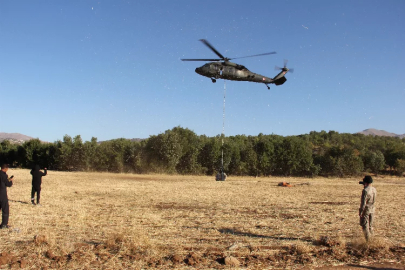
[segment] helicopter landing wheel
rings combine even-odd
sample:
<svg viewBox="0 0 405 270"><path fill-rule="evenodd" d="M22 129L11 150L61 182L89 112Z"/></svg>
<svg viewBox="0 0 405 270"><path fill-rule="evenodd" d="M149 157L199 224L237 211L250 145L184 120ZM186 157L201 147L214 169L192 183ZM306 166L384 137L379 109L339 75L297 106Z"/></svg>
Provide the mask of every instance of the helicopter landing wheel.
<svg viewBox="0 0 405 270"><path fill-rule="evenodd" d="M216 79L212 78L211 79L213 83L216 83Z"/></svg>
<svg viewBox="0 0 405 270"><path fill-rule="evenodd" d="M270 87L267 85L266 85L268 90L270 90Z"/></svg>

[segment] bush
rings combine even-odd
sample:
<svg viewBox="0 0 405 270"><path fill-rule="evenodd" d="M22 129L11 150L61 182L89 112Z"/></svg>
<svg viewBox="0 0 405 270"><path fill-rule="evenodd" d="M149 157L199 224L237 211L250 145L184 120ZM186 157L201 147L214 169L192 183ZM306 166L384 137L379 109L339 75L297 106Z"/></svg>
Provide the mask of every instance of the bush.
<svg viewBox="0 0 405 270"><path fill-rule="evenodd" d="M397 159L395 165L396 170L399 176L402 176L405 171L405 160L399 159Z"/></svg>
<svg viewBox="0 0 405 270"><path fill-rule="evenodd" d="M385 161L385 160L384 156L382 152L378 150L374 151L367 151L363 158L364 162L364 167L367 171L367 169L371 172L377 174L380 170L384 169Z"/></svg>

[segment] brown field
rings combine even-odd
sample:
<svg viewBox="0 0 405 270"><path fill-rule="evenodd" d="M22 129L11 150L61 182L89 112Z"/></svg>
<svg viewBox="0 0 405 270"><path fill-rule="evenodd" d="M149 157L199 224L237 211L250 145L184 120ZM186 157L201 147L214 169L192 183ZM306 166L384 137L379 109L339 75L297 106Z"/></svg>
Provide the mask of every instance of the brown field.
<svg viewBox="0 0 405 270"><path fill-rule="evenodd" d="M30 205L31 178L28 170L9 169L8 175L15 175L14 187L8 189L10 204L10 229L0 230L0 268L53 269L198 269L308 269L338 265L356 265L369 269L366 264L391 262L400 265L405 263L405 178L375 177L375 186L378 192L374 240L368 244L364 242L358 220L358 209L362 186L357 184L359 179L331 179L230 177L224 182L215 182L214 177L196 176L138 175L125 174L49 172L48 176L43 177L41 206ZM279 181L291 182L295 187L277 187Z"/></svg>

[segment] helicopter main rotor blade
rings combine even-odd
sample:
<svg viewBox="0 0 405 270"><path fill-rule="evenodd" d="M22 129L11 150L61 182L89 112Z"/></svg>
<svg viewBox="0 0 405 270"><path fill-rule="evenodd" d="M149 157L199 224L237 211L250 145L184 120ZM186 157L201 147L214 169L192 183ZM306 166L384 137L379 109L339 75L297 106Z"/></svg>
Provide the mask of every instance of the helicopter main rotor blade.
<svg viewBox="0 0 405 270"><path fill-rule="evenodd" d="M226 59L223 55L216 50L208 41L204 39L200 39L201 43L202 42L208 47L223 60Z"/></svg>
<svg viewBox="0 0 405 270"><path fill-rule="evenodd" d="M265 53L253 55L241 57L233 58L231 58L228 60L239 59L252 57L261 56L273 54L276 54L276 52L268 52L270 53Z"/></svg>
<svg viewBox="0 0 405 270"><path fill-rule="evenodd" d="M224 59L222 59L180 59L183 61L220 61Z"/></svg>

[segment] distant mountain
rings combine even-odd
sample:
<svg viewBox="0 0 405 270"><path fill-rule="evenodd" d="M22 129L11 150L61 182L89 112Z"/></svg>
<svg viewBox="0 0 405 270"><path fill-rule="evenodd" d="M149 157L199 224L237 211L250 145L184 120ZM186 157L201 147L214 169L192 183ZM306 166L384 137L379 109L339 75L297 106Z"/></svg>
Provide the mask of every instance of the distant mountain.
<svg viewBox="0 0 405 270"><path fill-rule="evenodd" d="M367 129L357 133L366 135L379 136L397 137L402 139L403 138L405 137L405 134L400 135L393 133L388 132L383 130L379 130L371 128L372 129Z"/></svg>
<svg viewBox="0 0 405 270"><path fill-rule="evenodd" d="M132 141L139 142L144 140L146 139L134 138L129 140Z"/></svg>
<svg viewBox="0 0 405 270"><path fill-rule="evenodd" d="M119 139L123 139L128 140L132 142L139 142L144 140L146 139L136 138L131 139L121 138L117 138ZM96 142L99 144L101 143L111 141L116 139L110 139L112 140L100 141Z"/></svg>
<svg viewBox="0 0 405 270"><path fill-rule="evenodd" d="M0 132L0 142L6 140L8 140L14 143L25 143L23 142L28 141L35 138L32 137L17 133L8 133Z"/></svg>

